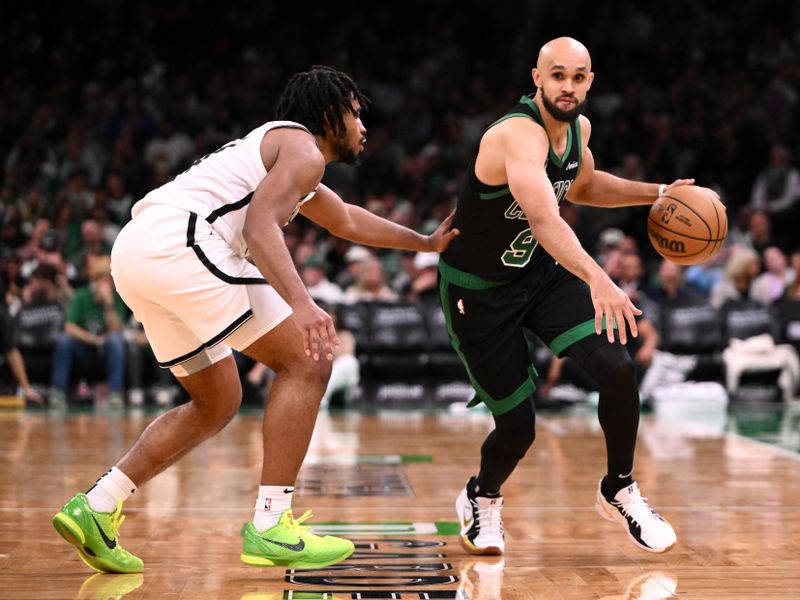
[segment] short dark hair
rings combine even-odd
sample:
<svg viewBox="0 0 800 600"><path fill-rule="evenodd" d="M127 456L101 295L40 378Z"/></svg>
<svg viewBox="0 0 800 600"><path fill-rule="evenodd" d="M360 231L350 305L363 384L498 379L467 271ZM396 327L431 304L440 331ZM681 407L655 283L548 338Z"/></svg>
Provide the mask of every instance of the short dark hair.
<svg viewBox="0 0 800 600"><path fill-rule="evenodd" d="M370 100L359 91L352 79L344 73L326 66L314 65L309 71L297 73L290 78L277 103L275 112L277 120L287 120L303 124L313 135L325 135L324 125L326 116L333 133L337 135L345 131L344 116L346 112L353 113L352 104L353 100L357 100L364 111Z"/></svg>

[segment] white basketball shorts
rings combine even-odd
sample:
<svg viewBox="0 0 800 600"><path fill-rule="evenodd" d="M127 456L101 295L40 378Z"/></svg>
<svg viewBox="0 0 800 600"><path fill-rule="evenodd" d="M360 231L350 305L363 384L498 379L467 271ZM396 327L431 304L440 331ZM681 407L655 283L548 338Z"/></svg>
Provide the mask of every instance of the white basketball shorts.
<svg viewBox="0 0 800 600"><path fill-rule="evenodd" d="M258 269L238 254L198 215L169 206L153 205L142 211L123 228L116 239L111 254L112 274L118 293L141 322L159 365L179 376L192 374L230 355L232 347L241 351L290 316L292 309L266 281Z"/></svg>

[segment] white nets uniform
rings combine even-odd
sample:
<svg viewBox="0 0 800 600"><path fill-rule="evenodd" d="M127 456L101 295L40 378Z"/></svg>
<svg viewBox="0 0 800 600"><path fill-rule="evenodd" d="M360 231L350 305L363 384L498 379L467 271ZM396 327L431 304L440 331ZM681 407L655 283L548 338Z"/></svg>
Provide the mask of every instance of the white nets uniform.
<svg viewBox="0 0 800 600"><path fill-rule="evenodd" d="M305 129L301 124L284 121L267 123L199 160L172 181L150 192L132 208L132 220L121 230L112 250L112 273L118 292L141 322L159 364L179 375L194 373L230 354L230 348L243 349L291 315L291 308L264 279L258 269L246 260L248 249L243 236L245 219L255 189L267 174L260 153L260 144L265 134L272 129L287 127ZM303 203L311 199L313 193L298 199L293 218Z"/></svg>

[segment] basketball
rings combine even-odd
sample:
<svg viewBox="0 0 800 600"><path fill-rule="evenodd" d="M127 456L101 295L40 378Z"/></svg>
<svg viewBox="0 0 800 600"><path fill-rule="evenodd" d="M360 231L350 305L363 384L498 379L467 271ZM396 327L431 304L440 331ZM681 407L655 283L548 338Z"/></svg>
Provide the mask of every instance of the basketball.
<svg viewBox="0 0 800 600"><path fill-rule="evenodd" d="M692 265L702 263L714 255L721 247L727 234L728 226L726 211L722 204L713 193L706 189L691 185L684 185L669 190L654 203L649 212L647 227L649 239L657 252L664 258L679 265Z"/></svg>

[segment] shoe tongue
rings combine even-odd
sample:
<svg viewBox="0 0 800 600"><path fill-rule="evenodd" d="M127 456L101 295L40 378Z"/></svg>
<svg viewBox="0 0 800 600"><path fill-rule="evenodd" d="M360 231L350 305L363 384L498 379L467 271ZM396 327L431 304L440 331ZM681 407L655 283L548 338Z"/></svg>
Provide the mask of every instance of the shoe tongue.
<svg viewBox="0 0 800 600"><path fill-rule="evenodd" d="M482 496L476 496L474 500L476 501L479 506L484 507L503 507L503 497L501 496L492 497Z"/></svg>
<svg viewBox="0 0 800 600"><path fill-rule="evenodd" d="M615 496L615 500L622 502L638 499L641 495L638 488L638 484L634 481L633 483L619 491Z"/></svg>

